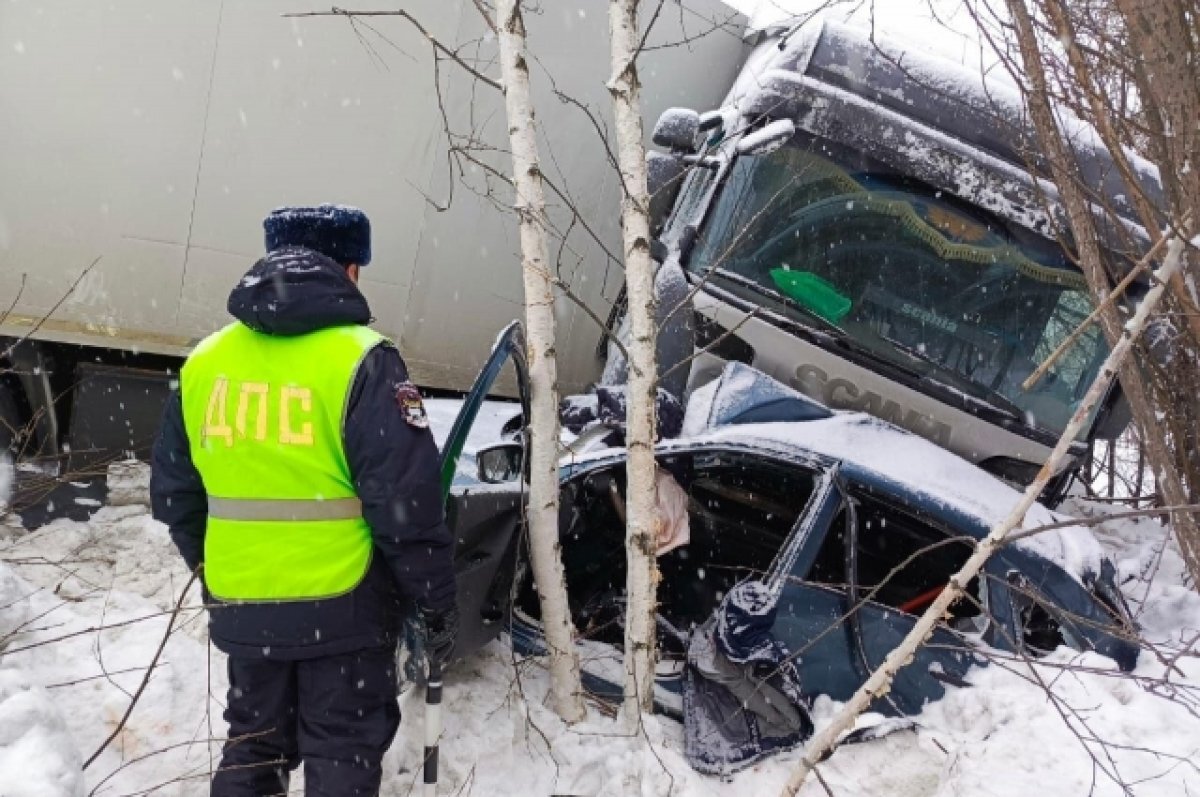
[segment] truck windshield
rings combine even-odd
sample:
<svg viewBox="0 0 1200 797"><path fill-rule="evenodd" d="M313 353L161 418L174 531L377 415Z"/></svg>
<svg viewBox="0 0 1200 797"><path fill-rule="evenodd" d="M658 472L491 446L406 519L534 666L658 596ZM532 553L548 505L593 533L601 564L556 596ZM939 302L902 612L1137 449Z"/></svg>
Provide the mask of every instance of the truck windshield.
<svg viewBox="0 0 1200 797"><path fill-rule="evenodd" d="M1024 419L1027 424L1061 432L1106 355L1106 343L1093 325L1030 392L1020 384L1091 312L1092 306L1082 274L1068 264L1057 245L1033 235L1018 237L981 213L975 214L942 196L904 183L893 175L852 169L794 143L766 156L741 156L732 166L712 206L688 263L689 270L709 277L722 288L806 325L825 327L862 352Z"/></svg>

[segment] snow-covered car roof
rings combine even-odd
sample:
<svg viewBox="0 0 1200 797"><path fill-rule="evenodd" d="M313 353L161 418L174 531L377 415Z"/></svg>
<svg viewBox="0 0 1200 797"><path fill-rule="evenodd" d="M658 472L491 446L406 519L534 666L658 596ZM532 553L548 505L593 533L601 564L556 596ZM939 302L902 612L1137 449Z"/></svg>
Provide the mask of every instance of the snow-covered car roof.
<svg viewBox="0 0 1200 797"><path fill-rule="evenodd" d="M743 445L787 454L808 453L839 461L847 475L889 485L896 493L917 498L921 508L952 522L966 516L984 530L1004 520L1020 499L1020 494L1002 481L956 455L920 437L862 412L835 412L745 364L729 363L719 378L695 391L688 404L683 437L674 444L682 446L717 443ZM1085 527L1069 526L1026 537L1013 544L1053 562L1078 578L1099 572L1103 555L1098 541ZM1058 522L1065 518L1038 504L1033 504L1023 521L1026 530Z"/></svg>

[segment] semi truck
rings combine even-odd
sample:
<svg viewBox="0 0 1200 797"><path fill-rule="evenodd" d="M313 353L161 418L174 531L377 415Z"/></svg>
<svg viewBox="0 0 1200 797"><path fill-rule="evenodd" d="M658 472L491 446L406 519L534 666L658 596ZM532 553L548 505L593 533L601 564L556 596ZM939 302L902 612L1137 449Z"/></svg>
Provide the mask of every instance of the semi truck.
<svg viewBox="0 0 1200 797"><path fill-rule="evenodd" d="M145 451L180 360L200 337L224 324L228 288L261 251L260 219L273 205L345 200L363 206L375 222L377 259L363 274L378 328L397 339L418 384L451 392L467 387L494 333L521 312L517 242L504 187L483 166L505 170L506 133L499 93L443 56L405 18L364 22L280 16L301 9L286 0L247 4L139 0L114 11L89 5L4 6L0 19L16 43L0 50L0 97L5 104L0 206L0 427L23 452L75 463ZM657 14L641 64L647 117L662 112L650 161L660 275L682 273L687 307L660 336L660 352L681 397L714 377L728 360L744 361L834 408L864 410L920 435L1015 483L1033 478L1108 350L1098 329L1088 329L1032 391L1021 382L1092 310L1087 284L1058 241L1063 219L1016 91L960 66L832 21L747 32L724 4L687 1ZM619 372L601 368L606 336L620 326L619 187L597 132L607 105L604 3L590 0L530 15L537 93L555 230L567 235L554 264L574 295L560 299L559 371L566 392ZM1114 271L1127 267L1146 235L1137 227L1109 155L1077 124L1080 174L1125 220L1105 227ZM405 9L472 62L487 65L495 46L472 3L427 1ZM1078 440L1049 498L1061 492L1092 438L1117 436L1129 420L1119 389L1113 391ZM1149 194L1160 191L1153 168L1135 160Z"/></svg>

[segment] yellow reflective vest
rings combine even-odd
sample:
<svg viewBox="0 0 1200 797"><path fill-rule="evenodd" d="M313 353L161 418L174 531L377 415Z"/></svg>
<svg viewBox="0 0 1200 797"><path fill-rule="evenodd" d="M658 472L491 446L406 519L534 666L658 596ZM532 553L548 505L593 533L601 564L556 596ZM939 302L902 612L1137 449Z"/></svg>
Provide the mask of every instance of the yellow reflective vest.
<svg viewBox="0 0 1200 797"><path fill-rule="evenodd" d="M343 424L357 369L368 352L387 339L362 325L332 327L297 336L259 334L237 321L200 342L181 370L182 408L191 454L208 496L208 516L204 548L205 582L213 596L228 601L304 600L337 597L354 589L366 575L374 546L354 487L343 443Z"/></svg>

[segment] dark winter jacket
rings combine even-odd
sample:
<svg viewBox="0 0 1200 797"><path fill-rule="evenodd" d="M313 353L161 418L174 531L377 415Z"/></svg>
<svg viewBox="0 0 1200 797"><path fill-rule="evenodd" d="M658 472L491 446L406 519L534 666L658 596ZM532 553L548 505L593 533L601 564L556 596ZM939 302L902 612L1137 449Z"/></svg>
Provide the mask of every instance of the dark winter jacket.
<svg viewBox="0 0 1200 797"><path fill-rule="evenodd" d="M408 423L396 398L399 387L408 383L406 368L396 348L384 344L371 351L360 366L350 394L344 428L344 446L355 485L374 538L375 554L365 580L346 596L323 600L270 603L222 603L205 594L209 604L212 641L225 653L285 659L310 658L394 643L400 620L413 601L436 610L454 604L453 540L445 525L440 490L438 454L431 432ZM275 335L297 335L331 326L366 323L371 319L367 302L340 264L302 247L277 250L256 263L230 295L228 309L233 316L255 330ZM154 452L151 488L153 516L168 526L172 538L190 569L202 564L208 503L203 482L191 459L179 394L169 399Z"/></svg>

